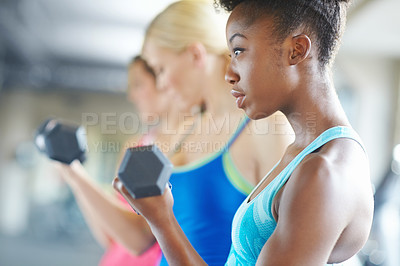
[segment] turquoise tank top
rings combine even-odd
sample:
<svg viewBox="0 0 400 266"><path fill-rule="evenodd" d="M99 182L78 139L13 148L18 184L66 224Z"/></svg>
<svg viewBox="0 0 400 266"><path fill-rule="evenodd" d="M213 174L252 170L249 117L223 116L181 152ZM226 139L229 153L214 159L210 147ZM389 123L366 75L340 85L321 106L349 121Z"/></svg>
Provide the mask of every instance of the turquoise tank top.
<svg viewBox="0 0 400 266"><path fill-rule="evenodd" d="M175 168L170 178L174 200L173 211L183 231L193 246L205 261L209 265L224 265L231 245L231 239L230 235L231 231L232 220L236 210L253 188L240 174L233 164L229 149L250 120L246 116L236 131L229 140L219 151L204 159L185 166ZM161 261L161 265L168 265L164 255Z"/></svg>
<svg viewBox="0 0 400 266"><path fill-rule="evenodd" d="M248 202L251 194L246 198L237 211L234 217L232 227L232 244L226 265L255 265L262 248L274 231L277 224L272 213L272 203L275 196L290 177L293 171L304 158L306 156L333 139L342 138L349 138L356 141L363 147L361 140L355 131L348 127L334 127L327 130L320 135L291 161L252 201ZM264 181L272 171L279 163L264 177Z"/></svg>

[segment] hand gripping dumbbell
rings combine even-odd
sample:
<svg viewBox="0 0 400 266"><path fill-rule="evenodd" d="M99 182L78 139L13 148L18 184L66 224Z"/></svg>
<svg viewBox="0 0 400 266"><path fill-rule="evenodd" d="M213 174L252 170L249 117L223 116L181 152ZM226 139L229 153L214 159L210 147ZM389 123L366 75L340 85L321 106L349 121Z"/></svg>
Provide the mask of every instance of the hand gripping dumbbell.
<svg viewBox="0 0 400 266"><path fill-rule="evenodd" d="M154 145L149 145L147 146L140 146L127 149L122 161L117 175L133 198L140 198L161 195L163 192L171 174L173 165L163 153Z"/></svg>
<svg viewBox="0 0 400 266"><path fill-rule="evenodd" d="M86 133L84 128L70 122L62 122L56 119L49 119L40 125L36 132L35 139L35 143L39 150L47 155L51 159L67 164L69 164L76 159L83 163L86 158L85 154L87 145L86 138Z"/></svg>

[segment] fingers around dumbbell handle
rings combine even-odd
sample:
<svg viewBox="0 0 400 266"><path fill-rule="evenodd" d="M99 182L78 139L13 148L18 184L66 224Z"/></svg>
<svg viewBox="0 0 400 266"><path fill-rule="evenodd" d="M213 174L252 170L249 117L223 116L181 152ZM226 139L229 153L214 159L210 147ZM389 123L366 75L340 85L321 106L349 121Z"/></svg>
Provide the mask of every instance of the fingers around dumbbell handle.
<svg viewBox="0 0 400 266"><path fill-rule="evenodd" d="M140 215L140 213L133 207L133 203L130 198L131 194L129 193L124 185L118 177L115 177L112 182L112 185L115 190L122 195L125 200L129 203L132 209L136 214Z"/></svg>
<svg viewBox="0 0 400 266"><path fill-rule="evenodd" d="M112 185L115 190L122 195L124 199L128 202L132 209L136 214L141 215L139 211L135 208L134 201L136 198L133 197L133 196L127 189L124 185L122 181L117 177L115 177L112 182ZM172 186L170 182L168 182L165 188L171 190L172 188Z"/></svg>

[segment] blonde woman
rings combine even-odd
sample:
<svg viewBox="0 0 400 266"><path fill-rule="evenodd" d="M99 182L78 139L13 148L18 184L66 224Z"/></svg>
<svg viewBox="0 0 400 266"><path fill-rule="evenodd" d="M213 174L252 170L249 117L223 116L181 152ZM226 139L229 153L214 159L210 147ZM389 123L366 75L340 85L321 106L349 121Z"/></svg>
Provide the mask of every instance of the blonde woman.
<svg viewBox="0 0 400 266"><path fill-rule="evenodd" d="M289 127L279 115L274 116L267 120L251 122L242 111L237 109L230 92L230 86L223 80L228 61L228 53L224 33L226 16L216 13L211 1L180 1L170 5L154 19L147 29L143 49L143 55L156 74L158 89L171 91L178 102L190 106L204 106L204 112L195 113L190 127L192 131L182 143L179 135L172 141L173 145L180 147L172 158L175 168L170 180L175 203L173 211L184 232L194 247L209 265L222 265L228 255L231 242L230 232L233 215L240 204L260 179L281 157L291 138ZM151 243L156 240L147 227L148 237L147 243ZM114 186L121 190L119 180L115 179ZM164 257L160 265L168 265Z"/></svg>

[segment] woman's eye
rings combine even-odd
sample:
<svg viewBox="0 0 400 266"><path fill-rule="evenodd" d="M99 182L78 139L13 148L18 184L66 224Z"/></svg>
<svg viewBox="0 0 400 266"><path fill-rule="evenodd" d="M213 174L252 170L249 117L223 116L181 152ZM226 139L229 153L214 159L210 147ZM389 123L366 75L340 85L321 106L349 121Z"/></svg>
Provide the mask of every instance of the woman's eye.
<svg viewBox="0 0 400 266"><path fill-rule="evenodd" d="M244 51L244 49L240 48L235 48L233 51L234 56L237 57L240 53Z"/></svg>

